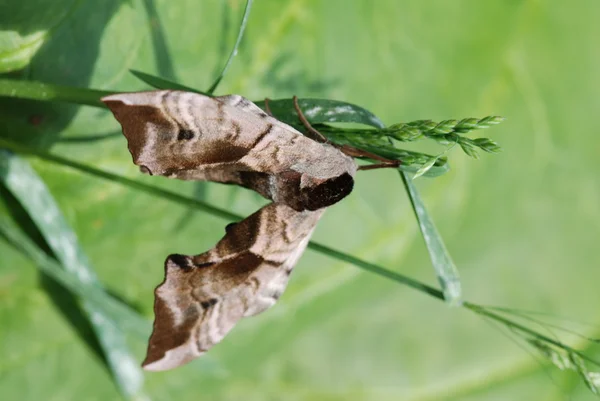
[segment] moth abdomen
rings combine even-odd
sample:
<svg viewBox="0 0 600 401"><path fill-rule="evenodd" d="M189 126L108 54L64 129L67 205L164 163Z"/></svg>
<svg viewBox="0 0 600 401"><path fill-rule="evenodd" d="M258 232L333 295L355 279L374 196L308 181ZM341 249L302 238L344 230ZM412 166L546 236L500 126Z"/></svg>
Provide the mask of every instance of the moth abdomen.
<svg viewBox="0 0 600 401"><path fill-rule="evenodd" d="M354 180L352 176L346 172L336 177L325 180L325 181L314 186L303 188L301 191L303 196L305 209L308 210L313 211L333 205L350 194L353 188Z"/></svg>

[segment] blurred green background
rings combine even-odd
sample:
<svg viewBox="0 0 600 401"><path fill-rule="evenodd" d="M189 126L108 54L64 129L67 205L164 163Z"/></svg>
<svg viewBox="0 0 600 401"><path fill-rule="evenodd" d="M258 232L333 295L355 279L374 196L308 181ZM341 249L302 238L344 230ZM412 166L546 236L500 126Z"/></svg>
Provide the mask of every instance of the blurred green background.
<svg viewBox="0 0 600 401"><path fill-rule="evenodd" d="M597 1L473 0L291 0L255 0L242 48L217 93L238 93L255 100L293 96L330 98L356 103L374 112L387 124L404 121L505 115L507 121L481 134L499 141L505 152L473 161L457 150L450 155L451 171L439 178L416 181L461 274L466 299L480 303L539 311L590 323L587 327L568 322L562 324L590 336L600 336L598 240L600 236L600 121L595 114L600 107L600 5ZM211 358L165 373L146 373L146 393L154 400L571 400L593 399L576 374L559 371L510 340L502 329L463 309L452 309L433 298L308 250L296 268L288 289L276 307L254 318L244 320L209 354ZM198 88L207 88L220 70L234 41L245 2L239 0L171 1L11 0L0 3L0 69L6 76L66 85L120 91L148 88L127 71L135 68ZM195 254L210 248L223 235L223 220L43 161L29 159L52 192L107 289L152 318L153 289L162 279L164 257L171 252ZM0 398L4 400L117 400L119 395L86 322L67 301L66 290L41 278L33 263L0 240ZM390 170L360 173L353 195L327 212L313 239L437 286L423 242L398 174ZM1 99L0 104L0 135L35 145L106 170L191 195L199 192L192 184L141 176L133 164L118 125L108 111L88 107ZM246 216L262 202L246 191L210 184L203 186L205 200ZM147 344L136 336L129 343L141 361ZM85 141L99 135L106 139ZM577 338L572 344L585 347Z"/></svg>

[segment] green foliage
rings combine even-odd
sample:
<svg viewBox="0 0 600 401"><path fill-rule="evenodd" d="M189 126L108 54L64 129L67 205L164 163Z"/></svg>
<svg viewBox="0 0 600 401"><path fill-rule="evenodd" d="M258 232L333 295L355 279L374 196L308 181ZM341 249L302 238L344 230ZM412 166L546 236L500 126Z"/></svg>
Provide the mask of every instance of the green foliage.
<svg viewBox="0 0 600 401"><path fill-rule="evenodd" d="M566 12L545 4L387 2L280 2L256 1L245 41L220 91L240 93L252 99L305 95L307 99L332 96L362 104L391 122L423 117L501 114L510 117L508 126L499 132L508 151L500 157L466 164L457 154L451 158L456 168L431 184L423 181L424 197L463 272L469 298L587 316L594 316L596 272L572 273L595 258L596 224L580 224L597 220L593 123L582 117L580 104L593 104L596 83L577 85L593 75L596 59L584 50L596 33L591 1L582 14L576 4ZM305 255L278 307L241 325L211 354L226 371L212 367L198 373L205 359L177 371L147 377L152 399L268 399L505 399L562 397L563 392L582 400L589 396L569 378L551 382L532 359L481 324L388 284L310 253ZM151 179L138 177L112 118L100 109L10 100L0 103L1 146L49 159L30 161L51 190L106 287L150 317L152 288L162 279L161 262L170 251L198 252L210 247L222 234L222 221L196 213L184 230L176 223L196 201L171 203L190 189L187 184L154 179L148 195L139 191ZM0 46L36 31L41 44L15 67L0 49L0 62L12 69L28 65L22 77L46 83L30 96L65 101L90 95L87 104L98 105L98 94L72 87L141 90L140 84L126 71L139 69L205 89L222 68L235 23L242 18L242 1L222 2L121 2L102 2L59 1L49 8L32 1L7 5L18 17L0 36ZM114 399L116 392L102 360L90 352L89 334L67 319L53 289L40 285L28 258L2 242L0 273L1 327L0 393L9 399ZM319 228L312 248L443 299L441 291L379 266L401 266L403 273L420 277L427 273L424 249L413 245L415 226L406 201L397 197L398 177L385 171L359 174L354 195L330 210ZM497 150L494 142L466 138L463 131L477 124L471 119L397 129L403 139L426 137L451 145L458 144L468 154ZM214 204L243 214L256 209L258 200L248 193L210 185L204 210L220 215ZM428 147L404 150L416 173L428 164L448 169L446 162ZM593 384L595 376L576 359L579 375ZM571 15L580 22L566 30L559 24ZM131 340L133 350L141 357L144 340ZM582 133L572 140L560 127ZM15 210L5 194L5 214ZM483 371L487 380L475 379L471 371ZM22 385L28 377L36 377L36 386ZM27 90L14 85L14 73L7 90ZM27 216L15 216L24 230ZM577 105L564 101L579 93ZM83 175L62 165L80 166ZM399 148L388 141L389 153ZM563 193L582 194L575 199Z"/></svg>

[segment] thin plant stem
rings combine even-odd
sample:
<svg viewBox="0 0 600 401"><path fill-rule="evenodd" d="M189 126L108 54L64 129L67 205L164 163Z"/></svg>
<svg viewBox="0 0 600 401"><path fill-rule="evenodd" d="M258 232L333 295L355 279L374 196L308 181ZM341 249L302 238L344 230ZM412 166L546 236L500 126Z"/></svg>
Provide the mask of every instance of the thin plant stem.
<svg viewBox="0 0 600 401"><path fill-rule="evenodd" d="M207 93L208 95L212 95L223 78L227 72L227 71L235 56L237 55L239 46L240 46L245 30L249 16L253 1L254 0L247 0L245 8L237 38L233 48L220 74L215 81L208 90Z"/></svg>

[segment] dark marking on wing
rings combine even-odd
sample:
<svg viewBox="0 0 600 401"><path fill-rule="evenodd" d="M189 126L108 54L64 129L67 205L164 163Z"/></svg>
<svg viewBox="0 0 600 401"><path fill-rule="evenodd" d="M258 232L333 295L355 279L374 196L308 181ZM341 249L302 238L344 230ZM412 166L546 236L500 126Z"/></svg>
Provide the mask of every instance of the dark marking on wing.
<svg viewBox="0 0 600 401"><path fill-rule="evenodd" d="M141 366L145 366L161 359L165 356L166 352L183 344L188 340L191 331L200 317L199 311L195 308L187 308L183 315L184 319L180 324L176 325L174 316L169 305L155 292L155 300L154 309L155 317L151 339L148 346L147 355ZM182 263L182 260L188 260L185 255L174 254L169 256L165 262L165 268L166 274L169 260L179 266L175 261Z"/></svg>
<svg viewBox="0 0 600 401"><path fill-rule="evenodd" d="M184 255L180 254L172 254L167 257L167 259L166 264L169 260L170 261L175 265L181 268L182 270L187 271L191 270L193 264L189 256Z"/></svg>
<svg viewBox="0 0 600 401"><path fill-rule="evenodd" d="M139 165L139 157L147 142L147 125L153 125L158 132L166 132L171 133L176 132L177 128L165 115L160 109L154 106L132 105L127 105L121 101L111 100L103 101L110 109L123 128L123 133L127 140L129 150L132 155L134 163ZM146 166L149 170L154 168L154 165ZM147 122L141 125L140 121Z"/></svg>
<svg viewBox="0 0 600 401"><path fill-rule="evenodd" d="M249 251L245 251L231 258L228 258L222 261L215 266L214 273L216 281L225 281L229 285L233 287L241 284L247 280L249 275L256 270L263 264L264 260L262 257Z"/></svg>
<svg viewBox="0 0 600 401"><path fill-rule="evenodd" d="M194 266L198 268L204 268L212 266L216 264L216 262L205 262L201 263L195 263Z"/></svg>
<svg viewBox="0 0 600 401"><path fill-rule="evenodd" d="M225 227L225 231L228 235L232 230L232 229L239 223L235 222L234 222L227 224Z"/></svg>
<svg viewBox="0 0 600 401"><path fill-rule="evenodd" d="M272 199L272 197L269 179L270 178L269 174L265 173L254 172L248 171L239 171L240 185L253 190L257 192L263 196L268 199Z"/></svg>
<svg viewBox="0 0 600 401"><path fill-rule="evenodd" d="M234 139L240 138L241 134L242 134L242 130L240 125L237 121L233 120L231 122L232 127L234 131L234 135L231 137Z"/></svg>
<svg viewBox="0 0 600 401"><path fill-rule="evenodd" d="M217 244L217 248L221 254L221 252L229 255L244 252L251 248L254 244L259 233L260 225L260 219L259 214L254 214L244 220L229 227L228 228L227 235Z"/></svg>
<svg viewBox="0 0 600 401"><path fill-rule="evenodd" d="M181 128L178 134L177 139L181 141L182 140L190 140L194 138L194 132L190 130L182 129Z"/></svg>
<svg viewBox="0 0 600 401"><path fill-rule="evenodd" d="M196 156L197 164L228 163L239 161L242 158L251 150L249 147L233 145L230 141L220 140L215 140L205 146Z"/></svg>
<svg viewBox="0 0 600 401"><path fill-rule="evenodd" d="M225 117L224 106L226 105L221 101L217 101L217 121L219 125L222 125L224 123Z"/></svg>
<svg viewBox="0 0 600 401"><path fill-rule="evenodd" d="M263 261L264 264L274 267L280 267L283 263L283 262L271 260L265 259Z"/></svg>
<svg viewBox="0 0 600 401"><path fill-rule="evenodd" d="M216 298L211 298L210 300L200 302L203 309L207 309L215 305L218 301Z"/></svg>
<svg viewBox="0 0 600 401"><path fill-rule="evenodd" d="M273 124L269 123L268 123L265 128L258 136L252 145L252 148L256 147L258 143L260 143L266 136L270 134L273 128Z"/></svg>
<svg viewBox="0 0 600 401"><path fill-rule="evenodd" d="M244 107L249 105L249 101L243 97L240 96L237 102L232 106L236 107L240 106Z"/></svg>

